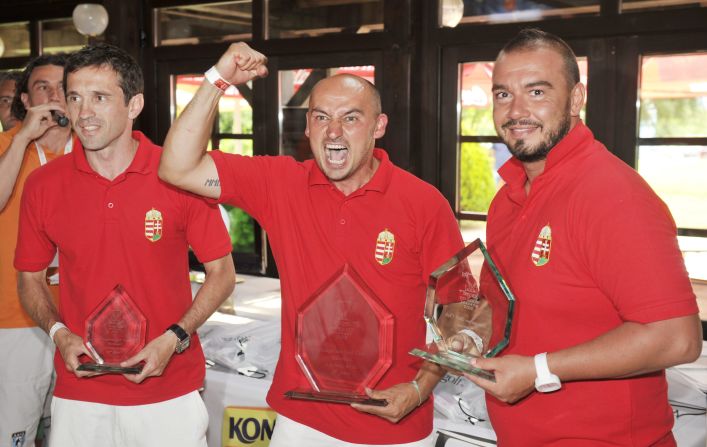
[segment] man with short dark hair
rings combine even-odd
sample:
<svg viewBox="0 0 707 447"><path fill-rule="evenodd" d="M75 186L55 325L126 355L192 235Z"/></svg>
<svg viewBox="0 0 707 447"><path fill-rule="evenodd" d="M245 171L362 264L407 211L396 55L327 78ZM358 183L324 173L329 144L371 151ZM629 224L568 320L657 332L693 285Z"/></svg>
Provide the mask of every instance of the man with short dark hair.
<svg viewBox="0 0 707 447"><path fill-rule="evenodd" d="M19 81L21 73L17 71L0 72L0 124L3 131L7 131L16 126L19 122L19 120L13 116L11 108L16 89L16 85Z"/></svg>
<svg viewBox="0 0 707 447"><path fill-rule="evenodd" d="M607 150L578 118L585 94L573 52L562 39L539 30L524 30L500 52L492 72L495 128L514 156L499 171L505 183L492 202L488 215L487 238L489 252L519 299L510 343L501 357L475 359L471 364L495 372L496 383L472 375L467 378L486 389L488 411L500 445L675 446L671 430L674 418L668 400L664 368L694 360L700 355L702 340L697 304L677 243L675 225L667 207L637 173Z"/></svg>
<svg viewBox="0 0 707 447"><path fill-rule="evenodd" d="M140 67L126 52L109 44L87 46L68 57L65 72L67 111L79 140L75 151L36 171L28 180L23 195L15 267L19 272L19 292L24 308L56 344L57 381L53 400L50 445L79 447L106 446L150 446L205 447L208 415L198 392L205 378L204 356L194 332L233 290L235 278L230 241L217 208L159 181L157 170L161 149L132 127L143 107L143 82ZM140 373L108 374L95 373L78 368L88 359L101 364L100 353L83 342L92 315L117 284L128 295L146 321L145 345L136 354L120 363L122 367L142 366ZM59 252L60 286L63 299L57 309L51 299L43 276L56 248ZM192 302L188 271L189 246L205 266L206 280Z"/></svg>
<svg viewBox="0 0 707 447"><path fill-rule="evenodd" d="M53 368L52 361L53 347L44 333L21 307L17 291L17 273L12 264L17 238L20 202L25 182L31 172L53 159L72 150L71 128L57 125L51 113L64 113L63 70L65 55L44 55L31 60L19 77L12 105L12 115L23 120L8 131L0 133L0 322L0 393L0 446L14 443L32 445L49 391ZM55 299L58 299L58 286L52 285L50 289Z"/></svg>

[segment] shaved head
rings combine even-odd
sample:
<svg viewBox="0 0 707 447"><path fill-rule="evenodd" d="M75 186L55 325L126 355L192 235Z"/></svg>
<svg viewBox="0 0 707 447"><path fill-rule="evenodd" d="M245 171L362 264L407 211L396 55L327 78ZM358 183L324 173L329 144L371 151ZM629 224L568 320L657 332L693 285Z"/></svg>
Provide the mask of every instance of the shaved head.
<svg viewBox="0 0 707 447"><path fill-rule="evenodd" d="M376 87L369 81L361 77L350 74L338 74L321 80L316 84L312 91L311 96L314 97L319 89L343 89L352 92L357 90L366 92L371 97L366 99L371 101L374 109L374 113L379 114L382 112L381 97ZM310 98L310 111L312 106L312 102Z"/></svg>

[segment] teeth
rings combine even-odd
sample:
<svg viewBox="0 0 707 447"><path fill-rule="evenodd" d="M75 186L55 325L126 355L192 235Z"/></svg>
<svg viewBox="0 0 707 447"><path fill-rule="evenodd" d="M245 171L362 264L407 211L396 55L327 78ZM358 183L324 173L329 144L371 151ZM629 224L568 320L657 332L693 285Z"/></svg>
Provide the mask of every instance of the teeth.
<svg viewBox="0 0 707 447"><path fill-rule="evenodd" d="M347 158L348 151L346 145L336 144L326 144L325 146L327 158L328 163L334 166L343 166Z"/></svg>

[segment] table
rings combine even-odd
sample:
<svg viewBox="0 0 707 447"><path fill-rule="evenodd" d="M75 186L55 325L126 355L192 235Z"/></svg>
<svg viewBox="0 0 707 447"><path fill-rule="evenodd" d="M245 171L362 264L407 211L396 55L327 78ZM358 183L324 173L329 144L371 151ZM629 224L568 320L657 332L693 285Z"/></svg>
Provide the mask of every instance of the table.
<svg viewBox="0 0 707 447"><path fill-rule="evenodd" d="M673 432L679 447L704 447L707 443L707 415L686 415L685 405L698 409L697 414L707 408L707 346L706 342L701 358L693 363L668 369L669 398L674 409L678 411ZM271 378L252 378L222 367L216 366L207 369L205 388L202 395L209 413L208 443L209 447L217 447L230 444L222 444L222 428L224 408L231 406L248 407L267 407L265 400ZM205 325L239 325L280 318L280 292L278 279L241 275L245 280L236 289L221 310L228 313L219 312L213 315ZM434 425L441 439L436 445L448 447L465 446L495 446L495 435L488 422L467 422L448 419L436 410Z"/></svg>

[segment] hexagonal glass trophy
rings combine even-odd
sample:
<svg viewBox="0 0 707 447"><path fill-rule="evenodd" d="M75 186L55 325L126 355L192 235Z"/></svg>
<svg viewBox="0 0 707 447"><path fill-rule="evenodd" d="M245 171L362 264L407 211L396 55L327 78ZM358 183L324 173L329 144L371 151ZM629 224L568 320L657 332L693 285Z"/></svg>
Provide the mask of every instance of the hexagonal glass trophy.
<svg viewBox="0 0 707 447"><path fill-rule="evenodd" d="M496 381L493 372L473 367L469 362L476 357L493 357L506 347L510 338L514 310L515 298L481 241L477 239L456 254L432 273L428 284L424 317L433 341L423 348L413 349L410 353L448 368L482 377L489 380Z"/></svg>
<svg viewBox="0 0 707 447"><path fill-rule="evenodd" d="M119 284L113 289L87 318L85 324L85 333L84 342L91 352L96 362L83 363L76 369L84 371L93 371L105 373L136 374L142 370L142 366L121 367L120 363L136 354L144 347L147 325L147 320L140 310L130 297L123 287Z"/></svg>
<svg viewBox="0 0 707 447"><path fill-rule="evenodd" d="M296 360L312 388L294 390L284 393L287 398L340 403L357 403L382 406L388 405L385 400L369 398L364 391L366 387L373 388L387 371L392 363L394 319L392 314L366 285L352 267L345 265L303 304L297 313L296 330Z"/></svg>

